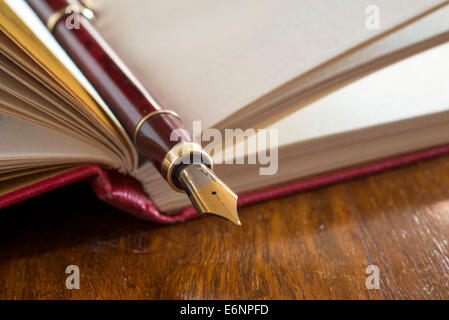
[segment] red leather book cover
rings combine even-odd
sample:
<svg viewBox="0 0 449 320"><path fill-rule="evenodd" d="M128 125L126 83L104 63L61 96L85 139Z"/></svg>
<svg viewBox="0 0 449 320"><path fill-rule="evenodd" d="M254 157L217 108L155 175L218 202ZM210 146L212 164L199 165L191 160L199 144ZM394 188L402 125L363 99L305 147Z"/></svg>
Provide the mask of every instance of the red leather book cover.
<svg viewBox="0 0 449 320"><path fill-rule="evenodd" d="M100 199L107 203L128 213L143 219L161 223L173 223L186 221L200 216L193 207L187 207L172 215L167 215L159 211L143 191L138 181L128 176L123 175L113 170L105 170L96 165L86 165L28 186L7 194L0 196L0 209L36 196L43 193L83 179L89 179L90 184ZM238 201L239 207L304 191L330 184L360 177L370 174L422 160L449 153L449 145L444 145L375 162L320 175L240 195Z"/></svg>

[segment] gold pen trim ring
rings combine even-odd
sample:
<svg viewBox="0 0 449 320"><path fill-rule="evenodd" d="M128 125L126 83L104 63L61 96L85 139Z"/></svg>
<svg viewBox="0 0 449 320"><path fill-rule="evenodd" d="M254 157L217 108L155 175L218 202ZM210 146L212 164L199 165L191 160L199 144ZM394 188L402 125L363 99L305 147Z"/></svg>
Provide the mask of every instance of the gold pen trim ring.
<svg viewBox="0 0 449 320"><path fill-rule="evenodd" d="M181 120L181 117L175 112L171 110L167 110L163 109L165 110L157 110L150 113L143 117L138 123L134 131L133 139L134 145L136 145L137 135L142 125L150 118L156 115L161 114L170 114L176 117L180 120Z"/></svg>
<svg viewBox="0 0 449 320"><path fill-rule="evenodd" d="M171 149L165 156L162 162L161 167L161 171L162 175L167 181L170 186L176 191L180 192L184 192L184 190L178 187L174 181L172 177L174 168L178 165L183 163L182 160L190 160L192 155L198 156L202 163L206 165L213 171L213 162L211 157L199 144L192 142L180 142Z"/></svg>
<svg viewBox="0 0 449 320"><path fill-rule="evenodd" d="M52 32L54 28L60 19L65 15L75 13L80 14L90 21L92 22L94 19L95 15L91 9L82 6L71 4L72 5L67 5L51 14L47 21L46 25L48 30Z"/></svg>

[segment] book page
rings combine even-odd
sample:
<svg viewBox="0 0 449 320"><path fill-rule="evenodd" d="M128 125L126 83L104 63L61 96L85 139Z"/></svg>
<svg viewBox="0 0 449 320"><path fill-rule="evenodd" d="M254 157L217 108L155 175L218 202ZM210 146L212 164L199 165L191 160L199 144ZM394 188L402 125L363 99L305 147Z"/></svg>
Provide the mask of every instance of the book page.
<svg viewBox="0 0 449 320"><path fill-rule="evenodd" d="M319 100L268 127L279 129L279 143L283 146L322 137L380 125L440 112L449 111L449 96L447 87L449 83L449 67L446 60L449 55L449 44L444 44L404 60L370 75Z"/></svg>
<svg viewBox="0 0 449 320"><path fill-rule="evenodd" d="M449 44L444 44L390 66L349 85L319 100L283 119L271 125L266 129L278 129L279 142L278 159L278 170L275 175L260 175L259 170L260 166L247 164L237 165L235 159L232 165L215 165L215 172L225 180L233 190L244 193L308 176L390 156L449 143L449 91L447 87L449 80L449 66L446 61L449 54ZM145 188L160 210L171 212L189 205L189 201L184 195L173 192L153 167L149 167L141 174L147 183ZM252 140L245 154L256 153L257 142ZM223 163L226 155L218 153L214 155L214 163ZM249 138L257 140L257 135ZM228 146L231 151L235 146Z"/></svg>
<svg viewBox="0 0 449 320"><path fill-rule="evenodd" d="M115 154L107 149L103 150L86 142L78 140L44 127L37 125L0 113L0 173L13 172L26 169L48 166L88 163L98 163L108 167L114 166L119 160Z"/></svg>
<svg viewBox="0 0 449 320"><path fill-rule="evenodd" d="M196 0L187 2L174 0L163 1L149 0L94 0L99 15L97 26L103 35L164 105L177 111L190 128L192 120L203 120L203 127L210 127L264 95L292 79L311 70L366 41L371 40L443 3L438 0L341 0L337 1L319 0L291 0L273 1L269 0L245 1L228 0L224 1ZM372 30L366 27L367 9L371 5L379 9L379 29Z"/></svg>
<svg viewBox="0 0 449 320"><path fill-rule="evenodd" d="M1 31L0 52L24 70L32 75L45 73L44 79L50 90L54 89L67 100L68 107L74 110L81 116L82 120L94 130L105 140L109 141L108 147L114 148L121 156L121 161L114 166L123 172L133 173L137 166L137 153L129 138L121 125L82 75L78 69L24 0L0 0L0 27Z"/></svg>
<svg viewBox="0 0 449 320"><path fill-rule="evenodd" d="M69 166L67 167L43 168L40 170L36 170L33 172L28 172L25 174L19 175L15 177L11 177L10 179L3 179L3 176L0 176L0 196L10 193L14 191L34 184L45 180L76 168L76 166Z"/></svg>

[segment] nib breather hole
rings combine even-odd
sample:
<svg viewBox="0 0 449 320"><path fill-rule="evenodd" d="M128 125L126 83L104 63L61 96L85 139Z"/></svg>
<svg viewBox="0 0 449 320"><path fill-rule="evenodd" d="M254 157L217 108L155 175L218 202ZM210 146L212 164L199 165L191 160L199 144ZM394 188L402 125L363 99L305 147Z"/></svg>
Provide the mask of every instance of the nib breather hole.
<svg viewBox="0 0 449 320"><path fill-rule="evenodd" d="M213 195L216 195L216 191L214 191L210 193Z"/></svg>

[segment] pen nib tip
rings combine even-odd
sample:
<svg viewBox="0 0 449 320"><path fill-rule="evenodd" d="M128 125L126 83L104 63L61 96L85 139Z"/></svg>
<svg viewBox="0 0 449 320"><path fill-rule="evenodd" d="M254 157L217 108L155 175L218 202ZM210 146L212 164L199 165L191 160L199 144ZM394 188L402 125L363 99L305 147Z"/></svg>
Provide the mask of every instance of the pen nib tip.
<svg viewBox="0 0 449 320"><path fill-rule="evenodd" d="M197 211L201 213L206 213L216 215L229 220L240 226L241 224L238 216L237 207L237 195L212 172L209 168L202 164L191 164L181 171L180 176L180 180L185 187L186 192Z"/></svg>

